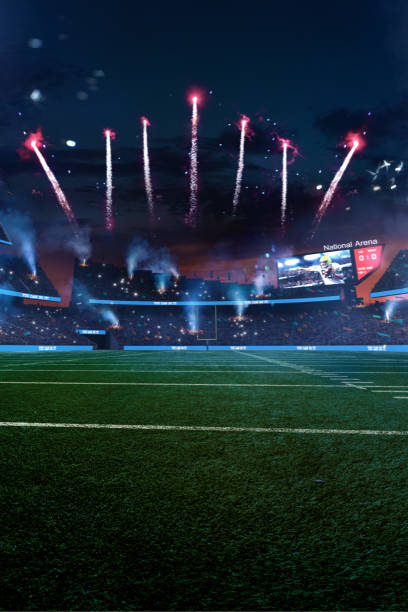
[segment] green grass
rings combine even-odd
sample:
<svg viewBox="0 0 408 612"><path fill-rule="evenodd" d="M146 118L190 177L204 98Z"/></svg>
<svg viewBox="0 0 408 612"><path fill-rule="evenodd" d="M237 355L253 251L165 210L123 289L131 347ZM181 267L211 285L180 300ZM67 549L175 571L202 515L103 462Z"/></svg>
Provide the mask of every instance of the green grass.
<svg viewBox="0 0 408 612"><path fill-rule="evenodd" d="M408 436L231 432L67 429L0 426L0 609L153 610L271 610L399 610L408 608L408 584L405 573L408 548L407 488ZM0 354L0 381L247 384L323 385L319 387L265 387L89 385L1 385L1 422L36 422L357 429L408 431L408 358L401 354L261 353L251 355L228 352L195 354L187 353ZM327 371L361 380L360 389L320 376ZM374 394L367 382L377 385L407 385L406 391ZM302 365L314 373L301 372ZM407 400L393 399L406 394Z"/></svg>

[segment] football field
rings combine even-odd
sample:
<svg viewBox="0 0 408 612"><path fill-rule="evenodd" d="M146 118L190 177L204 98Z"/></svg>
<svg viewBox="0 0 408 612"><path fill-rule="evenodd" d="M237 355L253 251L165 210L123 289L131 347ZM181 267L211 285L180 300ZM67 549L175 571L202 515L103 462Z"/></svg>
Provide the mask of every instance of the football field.
<svg viewBox="0 0 408 612"><path fill-rule="evenodd" d="M0 609L173 610L395 610L408 609L408 354L373 352L215 351L98 351L69 353L0 353L0 444L1 512L0 535Z"/></svg>

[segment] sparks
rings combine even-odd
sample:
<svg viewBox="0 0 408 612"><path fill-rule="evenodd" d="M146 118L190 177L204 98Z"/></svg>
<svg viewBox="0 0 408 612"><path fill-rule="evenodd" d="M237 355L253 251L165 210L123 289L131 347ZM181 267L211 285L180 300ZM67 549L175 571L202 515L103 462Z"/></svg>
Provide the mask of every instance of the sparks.
<svg viewBox="0 0 408 612"><path fill-rule="evenodd" d="M282 184L281 207L281 227L284 231L286 217L287 199L287 157L288 141L284 140L282 142L283 157L282 155Z"/></svg>
<svg viewBox="0 0 408 612"><path fill-rule="evenodd" d="M150 170L150 165L148 143L148 133L147 129L150 125L149 120L142 116L143 132L143 151L144 171L144 175L145 189L149 212L151 222L154 222L155 217L154 212L154 201Z"/></svg>
<svg viewBox="0 0 408 612"><path fill-rule="evenodd" d="M191 137L190 168L190 208L187 216L186 217L186 223L194 227L196 225L196 221L198 201L198 161L197 157L198 147L198 96L193 96L191 100L192 102L192 115L191 122L192 126Z"/></svg>
<svg viewBox="0 0 408 612"><path fill-rule="evenodd" d="M44 170L51 184L59 203L72 226L76 235L78 234L78 225L73 211L65 195L60 186L58 181L48 165L44 157L38 147L39 142L34 136L30 141L30 145L32 149L36 154L42 167Z"/></svg>
<svg viewBox="0 0 408 612"><path fill-rule="evenodd" d="M278 137L279 141L282 146L282 167L281 178L282 182L281 193L281 229L284 234L285 228L286 219L287 201L287 186L288 176L287 167L294 162L295 158L300 154L296 146L289 139L285 139ZM292 153L290 161L288 159L288 149L291 149Z"/></svg>
<svg viewBox="0 0 408 612"><path fill-rule="evenodd" d="M335 175L329 187L317 212L313 223L314 227L312 234L314 236L318 226L331 202L338 185L346 170L356 150L363 145L358 136L352 134L352 137L348 139L350 149L341 166Z"/></svg>
<svg viewBox="0 0 408 612"><path fill-rule="evenodd" d="M233 214L235 217L239 199L241 189L244 166L245 140L247 125L249 121L248 117L243 116L241 120L241 128L240 145L238 165L235 189L233 199Z"/></svg>
<svg viewBox="0 0 408 612"><path fill-rule="evenodd" d="M112 192L113 188L112 179L112 165L111 142L112 138L114 138L114 133L110 129L106 129L104 133L106 140L106 196L105 219L105 226L108 231L112 231L114 227L113 212L113 203Z"/></svg>

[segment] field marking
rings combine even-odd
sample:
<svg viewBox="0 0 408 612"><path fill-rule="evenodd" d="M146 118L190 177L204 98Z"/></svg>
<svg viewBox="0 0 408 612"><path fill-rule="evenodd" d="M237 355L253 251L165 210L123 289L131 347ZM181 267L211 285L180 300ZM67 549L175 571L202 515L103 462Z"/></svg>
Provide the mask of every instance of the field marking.
<svg viewBox="0 0 408 612"><path fill-rule="evenodd" d="M131 364L148 366L149 365L156 366L161 364L157 361L145 361L141 362L138 360L134 362L119 362L110 360L86 362L80 360L71 365L86 365L87 362L91 365L117 365L119 368L123 365L129 365ZM218 368L219 367L233 367L231 368L243 367L236 364L236 360L233 362L218 362L215 364L207 364L202 362L198 362L195 364L189 361L181 362L174 364L168 364L176 368L182 366L195 367L199 367L204 365L208 367ZM64 365L65 362L55 360L45 361L36 364L31 361L13 363L13 365L38 365L38 366L47 364L54 365ZM251 367L266 367L263 365L255 364Z"/></svg>
<svg viewBox="0 0 408 612"><path fill-rule="evenodd" d="M283 367L287 367L292 368L305 374L315 375L325 377L329 373L325 371L321 372L294 363L293 365L287 362L274 359L270 359L248 352L244 353L246 354L240 353L241 355L263 360L270 363L274 363ZM337 375L337 379L343 382L344 387L354 388L365 391L367 390L367 388L359 385L364 384L359 381L353 383L348 381L348 377L338 376Z"/></svg>
<svg viewBox="0 0 408 612"><path fill-rule="evenodd" d="M116 368L87 368L85 363L82 368L42 368L37 367L29 368L16 368L16 364L11 364L15 367L5 367L0 366L0 372L5 371L50 372L56 372L61 371L74 372L78 371L83 372L149 372L196 373L202 372L215 373L256 373L281 374L289 374L296 375L305 374L305 371L289 370L279 370L275 368L271 368L267 370L219 370L219 365L210 367L218 368L218 370L210 369L141 369L137 367L130 369L124 369L118 364ZM408 373L406 372L362 371L353 371L349 373L358 374L386 374L384 375L394 374L399 375ZM336 375L341 372L331 371L315 374L324 378L348 379L348 376L342 377ZM250 368L260 368L265 366L255 364L251 364ZM236 365L231 367L239 368L243 366Z"/></svg>
<svg viewBox="0 0 408 612"><path fill-rule="evenodd" d="M121 369L122 366L135 366L133 367L143 366L147 367L151 365L152 370L159 365L169 365L167 364L161 364L156 362L148 363L134 363L121 364L113 362L101 362L89 363L79 362L72 364L66 364L72 366L80 366L84 368L94 365L103 366L114 366ZM221 363L216 365L202 364L197 364L197 366L187 362L184 364L173 365L173 371L180 371L179 368L184 366L184 368L193 368L198 371L200 371L200 367L207 365L208 371L216 370L222 367L235 368L242 368L243 364L239 366L231 364L223 364ZM19 366L32 366L34 370L38 368L34 367L48 366L48 363L34 364L31 361L26 363L14 363L9 365L14 367ZM256 365L247 365L255 369L264 368L267 366L255 364ZM49 366L63 366L63 363L58 363L54 362L49 362ZM3 363L0 369L8 369ZM277 369L271 367L272 372Z"/></svg>
<svg viewBox="0 0 408 612"><path fill-rule="evenodd" d="M169 431L188 431L211 432L237 432L260 433L284 433L307 434L325 434L358 435L408 436L408 431L404 430L358 430L336 429L300 428L270 428L254 427L212 426L153 425L129 424L64 423L32 422L0 422L0 427L25 427L56 428L89 429L103 429Z"/></svg>
<svg viewBox="0 0 408 612"><path fill-rule="evenodd" d="M395 387L395 388L383 390L384 389L373 389L372 387L371 391L377 393L385 393L404 392L408 392L408 391L405 391L406 388L398 388L398 386Z"/></svg>
<svg viewBox="0 0 408 612"><path fill-rule="evenodd" d="M393 399L408 399L408 395L406 396L394 396Z"/></svg>
<svg viewBox="0 0 408 612"><path fill-rule="evenodd" d="M98 382L62 381L0 381L0 384L21 385L108 385L149 386L162 386L203 387L300 387L337 388L344 388L346 385L327 384L288 384L250 383L178 383L156 382ZM356 385L347 385L351 387Z"/></svg>
<svg viewBox="0 0 408 612"><path fill-rule="evenodd" d="M263 370L209 370L205 369L199 370L176 370L132 369L124 369L119 367L116 369L110 369L100 368L96 369L86 368L71 369L59 368L54 369L44 368L0 368L0 372L80 372L84 373L91 372L112 372L121 373L123 372L136 374L139 373L150 373L154 374L159 373L170 373L174 374L185 373L191 373L198 374L204 372L214 374L222 374L229 373L236 374L240 373L253 374L267 374L276 376L282 374L288 374L292 375L299 374L304 374L303 372L291 371Z"/></svg>

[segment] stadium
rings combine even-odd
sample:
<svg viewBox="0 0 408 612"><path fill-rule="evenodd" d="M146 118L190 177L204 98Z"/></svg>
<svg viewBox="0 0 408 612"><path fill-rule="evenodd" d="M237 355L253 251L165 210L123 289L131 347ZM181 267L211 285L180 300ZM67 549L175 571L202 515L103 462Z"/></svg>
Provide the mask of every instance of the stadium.
<svg viewBox="0 0 408 612"><path fill-rule="evenodd" d="M379 2L343 3L335 25L319 0L312 17L309 7L265 6L265 25L249 13L245 26L220 5L216 25L205 11L199 26L161 2L157 12L125 2L113 7L103 0L98 10L75 2L60 10L47 0L40 16L30 4L22 11L6 1L10 30L1 44L9 66L4 68L0 156L0 493L0 610L408 610L406 567L408 544L406 465L408 381L408 178L405 146L408 106L392 86L384 21L394 28L408 20L402 5L391 16ZM254 74L253 65L266 73L290 36L294 48L276 69L274 85ZM363 37L344 50L344 32L352 17ZM341 69L329 88L333 57ZM236 67L236 44L248 53ZM366 85L357 80L370 59ZM288 85L277 102L275 83ZM190 85L195 77L215 85ZM391 100L384 104L380 79ZM305 23L311 39L304 43Z"/></svg>

